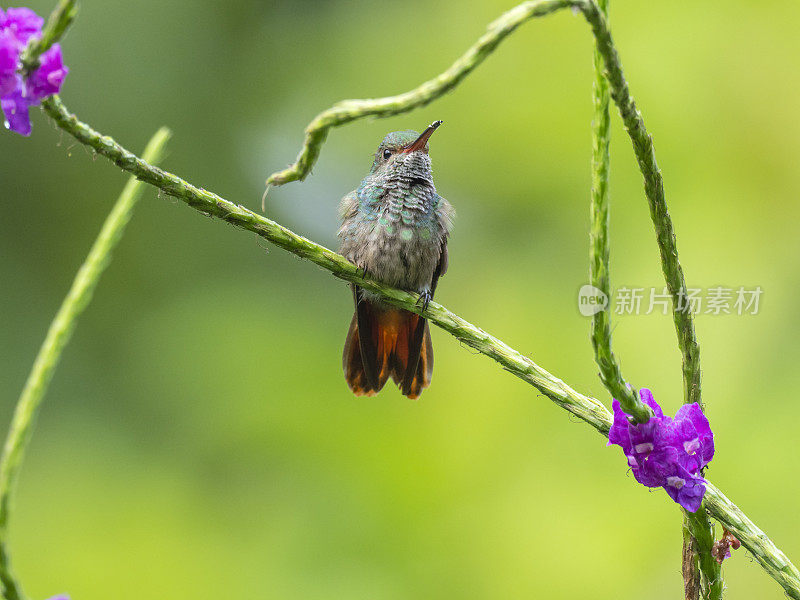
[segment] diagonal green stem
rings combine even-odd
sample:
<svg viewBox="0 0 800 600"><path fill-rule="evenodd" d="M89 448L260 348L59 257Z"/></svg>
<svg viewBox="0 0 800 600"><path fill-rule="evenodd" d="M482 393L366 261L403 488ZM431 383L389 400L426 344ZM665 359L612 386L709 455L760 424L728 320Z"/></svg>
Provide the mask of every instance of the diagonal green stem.
<svg viewBox="0 0 800 600"><path fill-rule="evenodd" d="M664 198L662 177L657 165L650 136L631 96L603 12L593 0L536 0L523 3L505 13L489 25L487 32L443 73L404 94L375 99L344 100L316 116L307 126L304 144L295 162L286 169L272 174L267 181L268 185L280 185L305 178L315 163L330 129L369 116L385 117L406 112L427 104L451 90L487 58L505 38L530 19L547 15L563 8L573 8L581 11L591 27L596 41L597 56L602 60L611 89L611 95L618 107L633 144L635 153L644 178L645 190L657 236L665 278L673 300L675 323L683 356L686 396L691 402L699 401L700 389L699 354L691 313L677 309L682 305L681 298L686 288L682 270L678 261L675 236ZM623 381L614 373L609 373L609 381ZM635 394L627 394L623 391L621 395L630 399ZM602 261L603 250L600 246L598 254Z"/></svg>
<svg viewBox="0 0 800 600"><path fill-rule="evenodd" d="M63 351L75 327L78 318L90 301L102 273L110 260L112 251L121 238L137 201L143 189L142 183L131 177L106 220L85 261L79 270L68 293L50 326L18 401L0 462L0 580L4 600L21 600L24 596L12 573L7 549L10 505L21 463L32 432L37 412ZM170 135L169 129L161 128L148 143L143 155L148 162L159 162Z"/></svg>
<svg viewBox="0 0 800 600"><path fill-rule="evenodd" d="M705 508L747 548L760 564L784 589L788 597L795 599L800 599L800 588L798 584L800 580L800 572L784 553L778 549L763 531L759 528L729 499L709 481L704 499Z"/></svg>
<svg viewBox="0 0 800 600"><path fill-rule="evenodd" d="M176 197L202 213L219 218L240 228L253 232L273 243L332 272L335 276L381 294L387 302L419 314L423 312L418 295L396 289L371 279L365 279L355 266L340 255L297 234L275 222L189 183L174 175L149 164L121 146L112 139L95 131L68 112L58 97L54 96L42 102L44 109L55 121L58 126L139 179L157 187L167 194ZM448 331L465 343L500 363L504 368L533 385L547 397L605 434L610 426L610 413L598 400L580 394L536 364L530 359L434 302L430 302L424 313L428 320Z"/></svg>

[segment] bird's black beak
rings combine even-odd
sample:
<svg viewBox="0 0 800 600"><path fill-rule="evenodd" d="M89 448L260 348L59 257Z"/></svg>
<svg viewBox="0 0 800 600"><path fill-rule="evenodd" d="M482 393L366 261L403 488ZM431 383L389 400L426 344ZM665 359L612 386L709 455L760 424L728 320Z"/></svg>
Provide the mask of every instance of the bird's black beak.
<svg viewBox="0 0 800 600"><path fill-rule="evenodd" d="M408 153L420 150L424 150L427 143L430 137L443 122L442 120L437 120L430 125L417 139L405 148L403 150L404 153Z"/></svg>

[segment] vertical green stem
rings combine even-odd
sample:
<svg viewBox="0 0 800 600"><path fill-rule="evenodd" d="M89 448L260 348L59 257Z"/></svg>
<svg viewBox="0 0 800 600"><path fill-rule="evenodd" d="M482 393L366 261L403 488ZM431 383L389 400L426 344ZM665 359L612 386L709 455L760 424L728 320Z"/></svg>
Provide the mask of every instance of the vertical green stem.
<svg viewBox="0 0 800 600"><path fill-rule="evenodd" d="M121 237L143 188L143 183L131 176L105 222L85 261L79 270L70 289L49 328L18 401L0 461L0 581L4 600L21 600L24 596L11 570L8 549L8 530L11 499L25 450L30 439L36 414L63 351L75 327L77 319L89 303L101 275L110 260L111 253ZM144 152L145 160L151 163L160 161L166 143L171 135L168 129L162 128L151 139Z"/></svg>
<svg viewBox="0 0 800 600"><path fill-rule="evenodd" d="M652 138L646 128L641 114L631 95L622 70L622 66L604 15L593 0L585 0L581 8L593 31L597 50L603 58L605 73L611 87L611 96L618 108L625 127L632 141L635 155L644 180L645 193L649 206L661 259L663 275L673 301L673 319L683 360L684 394L686 403L700 402L700 377L699 348L695 334L693 316L684 306L686 302L686 288L683 270L678 259L677 244L673 226L666 204L662 176L656 160Z"/></svg>
<svg viewBox="0 0 800 600"><path fill-rule="evenodd" d="M604 74L604 61L596 48L593 56L595 77L593 89L594 116L592 126L593 151L592 156L591 220L590 237L590 279L592 285L610 298L609 263L610 246L609 241L609 209L608 186L610 158L610 96L608 82ZM611 346L610 310L598 311L592 318L591 338L596 362L600 370L600 378L610 394L620 402L624 411L640 422L646 422L651 414L648 408L640 401L636 392L622 377L621 370ZM597 5L607 18L608 11L607 0L601 0Z"/></svg>
<svg viewBox="0 0 800 600"><path fill-rule="evenodd" d="M682 554L682 574L684 582L684 594L685 600L697 600L700 594L701 584L697 546L690 528L689 518L685 513L683 517Z"/></svg>
<svg viewBox="0 0 800 600"><path fill-rule="evenodd" d="M685 306L686 288L683 271L678 258L676 237L666 204L662 177L655 158L652 139L645 127L642 117L631 96L608 27L605 0L585 3L584 13L592 28L596 39L595 62L596 70L605 67L605 73L611 85L611 94L618 107L634 146L634 150L645 181L645 191L649 204L661 258L663 274L673 300L673 315L679 347L683 357L684 403L698 402L702 409L700 379L699 348L696 338L692 314ZM683 543L683 572L687 600L695 600L697 592L697 567L702 575L700 589L705 599L714 600L721 598L723 584L720 567L710 554L713 537L713 527L704 508L693 514L685 513ZM604 382L607 376L618 377L611 385L623 385L623 381L610 350L610 332L606 340L603 336L602 323L593 322L593 342ZM602 272L597 272L598 263L602 269L604 256L595 256L608 248L601 245L602 240L595 237L595 229L602 230L604 214L593 210L593 285L595 278L603 285ZM593 206L602 199L598 184L604 171L596 166L593 175ZM595 163L607 158L607 148L599 147L596 137L594 151ZM607 374L603 373L601 359L609 366ZM599 111L596 100L596 120ZM599 131L599 122L594 126ZM603 350L598 352L599 344Z"/></svg>
<svg viewBox="0 0 800 600"><path fill-rule="evenodd" d="M691 561L695 569L699 568L700 576L700 592L703 598L709 600L718 600L722 598L724 583L721 573L721 566L713 556L711 552L714 541L714 530L704 506L695 513L684 512L684 560L688 558L690 550L692 557ZM691 543L691 550L686 546Z"/></svg>

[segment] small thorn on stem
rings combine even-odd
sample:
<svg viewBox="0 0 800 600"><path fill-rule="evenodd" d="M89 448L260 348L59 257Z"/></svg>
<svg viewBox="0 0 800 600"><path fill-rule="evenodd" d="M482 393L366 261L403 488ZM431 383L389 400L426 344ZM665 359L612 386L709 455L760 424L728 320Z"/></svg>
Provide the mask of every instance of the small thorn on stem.
<svg viewBox="0 0 800 600"><path fill-rule="evenodd" d="M267 183L263 195L262 194L261 205L262 213L266 214L265 213L265 206L267 195L269 191L271 188L271 184Z"/></svg>

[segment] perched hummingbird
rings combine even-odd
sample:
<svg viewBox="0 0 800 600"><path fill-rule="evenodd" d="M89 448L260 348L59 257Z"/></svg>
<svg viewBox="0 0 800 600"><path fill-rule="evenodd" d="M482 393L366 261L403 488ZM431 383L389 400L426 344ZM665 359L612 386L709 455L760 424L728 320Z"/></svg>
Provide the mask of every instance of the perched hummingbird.
<svg viewBox="0 0 800 600"><path fill-rule="evenodd" d="M388 285L418 293L425 306L433 297L439 277L445 273L448 263L447 243L453 212L451 205L437 193L432 179L428 140L443 121L436 121L421 134L411 130L388 133L377 149L371 169L358 188L344 197L340 205L341 227L338 232L341 241L340 252L368 275ZM343 351L343 367L347 384L356 395L373 395L380 391L390 376L406 397L414 399L430 384L433 366L433 349L427 320L413 313L389 306L377 295L352 284L355 310Z"/></svg>

